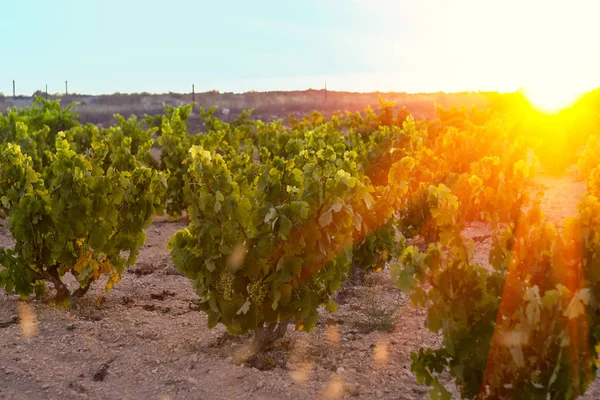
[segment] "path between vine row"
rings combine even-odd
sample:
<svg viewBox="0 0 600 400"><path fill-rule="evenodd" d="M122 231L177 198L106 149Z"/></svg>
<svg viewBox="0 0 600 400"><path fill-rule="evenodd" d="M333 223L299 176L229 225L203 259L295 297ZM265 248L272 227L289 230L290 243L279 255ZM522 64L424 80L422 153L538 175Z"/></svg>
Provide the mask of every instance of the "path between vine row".
<svg viewBox="0 0 600 400"><path fill-rule="evenodd" d="M19 325L11 322L18 313L18 297L0 292L0 399L252 399L312 399L316 398L377 399L427 399L427 388L418 385L410 369L410 353L422 346L439 347L441 339L424 328L425 312L412 306L394 286L387 273L371 275L365 284L347 288L339 296L340 307L336 313L323 313L313 333L292 332L262 355L236 367L230 359L234 349L247 338L225 339L223 327L207 330L205 315L197 310L197 299L190 281L176 272L164 247L171 234L185 226L185 221L170 222L158 217L148 231L148 239L136 263L109 294L103 292L101 282L90 291L86 302L70 310L52 307L39 301L30 302L37 319L37 333L31 338L22 337ZM559 224L564 218L575 214L577 201L585 191L585 185L571 172L560 178L538 176L533 188L545 190L542 208L551 221ZM471 224L465 230L466 237L490 236L486 224ZM475 259L486 264L491 238L476 244ZM596 380L584 399L600 399L600 382ZM0 245L11 244L11 239L5 227L0 226ZM458 395L450 379L443 379L457 399Z"/></svg>

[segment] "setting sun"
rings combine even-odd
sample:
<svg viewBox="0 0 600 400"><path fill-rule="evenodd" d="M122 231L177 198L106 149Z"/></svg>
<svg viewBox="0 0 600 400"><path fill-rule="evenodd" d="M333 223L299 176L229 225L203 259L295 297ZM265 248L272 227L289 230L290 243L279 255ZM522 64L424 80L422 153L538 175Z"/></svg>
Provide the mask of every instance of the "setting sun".
<svg viewBox="0 0 600 400"><path fill-rule="evenodd" d="M572 105L585 91L572 87L563 87L555 85L545 84L538 84L536 85L528 85L524 87L523 92L532 105L541 111L549 113L554 113L559 111Z"/></svg>

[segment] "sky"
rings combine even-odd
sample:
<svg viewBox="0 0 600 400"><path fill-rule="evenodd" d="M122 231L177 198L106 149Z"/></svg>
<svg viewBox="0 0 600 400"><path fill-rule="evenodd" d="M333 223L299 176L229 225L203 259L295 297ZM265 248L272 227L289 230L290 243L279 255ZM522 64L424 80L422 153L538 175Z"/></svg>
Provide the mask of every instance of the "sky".
<svg viewBox="0 0 600 400"><path fill-rule="evenodd" d="M19 0L3 2L0 31L3 59L0 63L0 92L11 95L13 78L18 94L29 95L47 85L50 93L64 92L64 80L69 81L69 91L85 94L147 92L190 92L193 83L197 92L216 90L224 92L321 89L326 83L329 90L423 92L484 90L513 91L524 86L541 88L556 87L563 91L584 91L600 86L600 24L596 22L600 7L596 0L541 1L535 0L307 0L202 1L198 0L157 1L123 0Z"/></svg>

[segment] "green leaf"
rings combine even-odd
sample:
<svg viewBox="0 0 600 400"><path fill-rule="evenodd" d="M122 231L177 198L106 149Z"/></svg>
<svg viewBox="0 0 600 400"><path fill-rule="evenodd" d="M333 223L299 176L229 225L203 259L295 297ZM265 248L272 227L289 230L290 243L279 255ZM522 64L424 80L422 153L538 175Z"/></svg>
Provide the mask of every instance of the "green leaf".
<svg viewBox="0 0 600 400"><path fill-rule="evenodd" d="M247 299L245 303L242 306L237 312L236 315L245 314L249 311L251 303L250 299Z"/></svg>
<svg viewBox="0 0 600 400"><path fill-rule="evenodd" d="M261 175L258 181L258 185L257 187L259 191L264 191L267 189L269 182L269 176L268 172L265 172L265 173Z"/></svg>
<svg viewBox="0 0 600 400"><path fill-rule="evenodd" d="M222 244L224 245L220 245L219 248L220 253L224 255L229 255L232 251L232 247L226 244Z"/></svg>
<svg viewBox="0 0 600 400"><path fill-rule="evenodd" d="M280 298L281 298L281 291L277 290L275 290L274 295L274 297L272 305L272 310L275 311L277 310Z"/></svg>
<svg viewBox="0 0 600 400"><path fill-rule="evenodd" d="M412 276L406 271L402 271L398 274L398 278L396 280L396 287L400 290L405 293L409 293L412 288L414 283L414 280Z"/></svg>
<svg viewBox="0 0 600 400"><path fill-rule="evenodd" d="M160 174L159 177L161 184L166 188L168 188L168 182L165 174Z"/></svg>
<svg viewBox="0 0 600 400"><path fill-rule="evenodd" d="M31 169L28 169L26 175L26 179L28 183L33 183L37 182L38 178L36 173L35 170Z"/></svg>
<svg viewBox="0 0 600 400"><path fill-rule="evenodd" d="M217 303L215 295L211 293L211 294L208 298L209 305L211 310L216 313L220 312L217 306Z"/></svg>
<svg viewBox="0 0 600 400"><path fill-rule="evenodd" d="M443 320L442 322L442 320L438 314L435 308L430 308L428 313L427 320L427 326L430 331L435 332L437 333L442 327Z"/></svg>
<svg viewBox="0 0 600 400"><path fill-rule="evenodd" d="M331 312L336 312L338 308L338 304L336 303L337 302L331 301L327 303L325 307L326 311Z"/></svg>
<svg viewBox="0 0 600 400"><path fill-rule="evenodd" d="M279 221L279 234L283 239L287 239L290 233L292 227L292 223L289 218L285 216L281 216L278 221Z"/></svg>
<svg viewBox="0 0 600 400"><path fill-rule="evenodd" d="M216 269L216 266L213 260L212 259L208 259L205 261L205 265L208 271L212 272L213 271Z"/></svg>
<svg viewBox="0 0 600 400"><path fill-rule="evenodd" d="M274 218L275 219L277 216L277 212L275 208L271 207L266 215L264 219L264 221L266 224L270 224Z"/></svg>
<svg viewBox="0 0 600 400"><path fill-rule="evenodd" d="M363 189L359 193L368 209L371 210L372 208L373 202L373 198L370 193L369 193Z"/></svg>
<svg viewBox="0 0 600 400"><path fill-rule="evenodd" d="M335 203L330 207L330 211L331 210L337 213L338 212L342 209L343 205L343 201L341 199L337 199Z"/></svg>
<svg viewBox="0 0 600 400"><path fill-rule="evenodd" d="M356 212L353 216L353 220L357 231L361 231L362 229L362 224L363 220L361 215L357 213Z"/></svg>
<svg viewBox="0 0 600 400"><path fill-rule="evenodd" d="M330 210L321 215L319 218L319 224L321 227L325 227L332 223L332 211Z"/></svg>
<svg viewBox="0 0 600 400"><path fill-rule="evenodd" d="M126 189L130 184L130 180L125 173L123 173L120 178L119 181L121 185L122 188Z"/></svg>
<svg viewBox="0 0 600 400"><path fill-rule="evenodd" d="M433 388L428 391L428 393L430 397L430 399L435 400L451 400L452 396L450 392L442 385L438 382L437 377L434 381L434 385Z"/></svg>

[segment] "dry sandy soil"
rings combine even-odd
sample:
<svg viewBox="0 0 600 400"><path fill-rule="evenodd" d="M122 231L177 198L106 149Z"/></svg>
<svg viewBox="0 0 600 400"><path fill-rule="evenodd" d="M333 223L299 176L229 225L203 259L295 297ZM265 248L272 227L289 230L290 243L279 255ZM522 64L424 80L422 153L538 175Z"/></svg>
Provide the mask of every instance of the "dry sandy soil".
<svg viewBox="0 0 600 400"><path fill-rule="evenodd" d="M177 274L164 247L169 237L186 225L184 221L171 222L158 218L148 230L148 239L137 262L110 293L104 294L101 283L91 290L84 302L70 310L51 306L39 300L28 302L36 318L36 332L31 338L23 337L20 324L12 323L22 302L15 296L0 291L0 399L279 399L348 398L427 399L427 388L418 385L410 369L410 353L422 346L437 346L441 339L424 328L425 312L413 307L393 285L386 272L369 277L364 285L347 287L339 298L340 306L336 314L323 313L314 332L310 334L289 331L285 337L262 355L238 367L232 363L233 350L248 338L227 339L221 326L208 331L204 314L197 310L197 298L188 279ZM577 201L586 188L572 174L561 179L539 176L536 187L545 190L543 208L552 221L559 223L567 216L574 214ZM464 233L470 237L490 234L485 224L472 224ZM478 245L476 258L485 264L491 239ZM11 245L10 235L4 227L0 227L0 246ZM600 385L595 381L585 399L600 398ZM446 384L459 397L449 379Z"/></svg>

